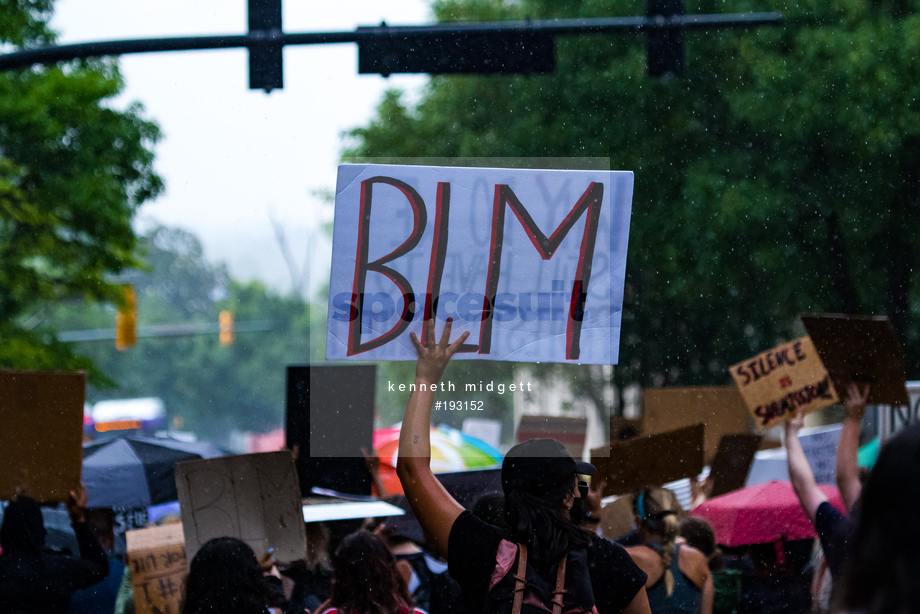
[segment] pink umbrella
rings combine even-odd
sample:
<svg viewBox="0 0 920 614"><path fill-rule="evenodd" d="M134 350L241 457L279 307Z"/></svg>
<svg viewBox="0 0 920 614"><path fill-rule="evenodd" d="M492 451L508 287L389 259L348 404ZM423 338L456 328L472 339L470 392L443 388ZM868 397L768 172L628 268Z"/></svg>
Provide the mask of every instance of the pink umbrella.
<svg viewBox="0 0 920 614"><path fill-rule="evenodd" d="M745 545L812 538L817 534L801 507L790 482L774 481L741 489L711 499L696 507L690 515L702 517L712 525L718 543L730 547ZM836 508L844 512L844 506L837 487L822 485L821 489Z"/></svg>

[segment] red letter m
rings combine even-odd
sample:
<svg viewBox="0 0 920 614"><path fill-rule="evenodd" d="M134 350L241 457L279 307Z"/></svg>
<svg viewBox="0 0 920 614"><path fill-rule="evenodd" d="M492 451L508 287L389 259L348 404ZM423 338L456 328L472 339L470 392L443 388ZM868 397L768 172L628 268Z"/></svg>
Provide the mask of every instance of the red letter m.
<svg viewBox="0 0 920 614"><path fill-rule="evenodd" d="M533 219L508 185L500 184L495 186L490 254L479 346L479 354L488 354L491 349L493 307L495 303L502 254L506 205L511 208L543 260L550 260L568 232L586 210L587 214L571 296L567 321L566 342L566 359L575 360L580 356L580 336L604 189L603 184L592 182L563 221L548 238L537 226Z"/></svg>

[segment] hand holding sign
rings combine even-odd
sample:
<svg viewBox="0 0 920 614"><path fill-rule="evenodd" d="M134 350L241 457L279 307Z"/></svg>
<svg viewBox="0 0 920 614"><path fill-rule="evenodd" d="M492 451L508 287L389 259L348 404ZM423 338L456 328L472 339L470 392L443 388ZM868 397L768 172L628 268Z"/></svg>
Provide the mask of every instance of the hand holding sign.
<svg viewBox="0 0 920 614"><path fill-rule="evenodd" d="M85 522L85 511L87 503L87 493L85 487L81 482L77 490L70 491L70 497L66 504L67 510L70 517L73 522Z"/></svg>
<svg viewBox="0 0 920 614"><path fill-rule="evenodd" d="M847 389L847 397L845 401L845 407L846 417L854 419L861 422L865 414L867 402L870 390L870 384L865 384L860 391L860 387L854 382L850 382Z"/></svg>
<svg viewBox="0 0 920 614"><path fill-rule="evenodd" d="M430 384L438 384L449 361L468 337L469 331L463 332L459 338L451 344L449 340L453 321L450 317L445 324L440 341L435 342L435 335L433 323L427 321L424 328L427 329L427 345L422 345L414 333L410 333L410 338L418 354L418 358L416 370L416 380Z"/></svg>

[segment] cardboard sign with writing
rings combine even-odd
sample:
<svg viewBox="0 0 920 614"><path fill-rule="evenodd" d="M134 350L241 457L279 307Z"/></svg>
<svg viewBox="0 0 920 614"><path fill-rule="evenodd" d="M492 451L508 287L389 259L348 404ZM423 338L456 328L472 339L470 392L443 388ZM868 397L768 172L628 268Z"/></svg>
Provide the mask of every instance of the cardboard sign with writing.
<svg viewBox="0 0 920 614"><path fill-rule="evenodd" d="M724 435L719 444L715 458L711 466L712 491L709 496L715 497L744 487L750 469L763 438L759 435L739 435Z"/></svg>
<svg viewBox="0 0 920 614"><path fill-rule="evenodd" d="M704 424L699 424L664 433L639 437L609 446L609 457L605 459L608 449L604 448L592 450L592 463L598 467L597 476L607 479L604 496L632 493L649 486L658 486L679 479L698 475L703 469Z"/></svg>
<svg viewBox="0 0 920 614"><path fill-rule="evenodd" d="M756 427L763 430L780 425L793 418L800 407L808 413L838 402L837 392L810 338L804 337L776 347L730 367L730 372L754 419Z"/></svg>
<svg viewBox="0 0 920 614"><path fill-rule="evenodd" d="M182 523L174 523L160 526L130 531L126 532L128 564L134 596L135 607L138 614L179 614L181 600L184 593L184 583L188 570L183 533Z"/></svg>
<svg viewBox="0 0 920 614"><path fill-rule="evenodd" d="M668 432L676 429L701 423L706 424L704 458L705 463L711 465L721 438L725 435L736 434L749 434L751 430L749 413L744 401L734 386L702 387L679 387L642 390L642 435L650 435Z"/></svg>
<svg viewBox="0 0 920 614"><path fill-rule="evenodd" d="M292 455L287 451L241 455L177 463L175 472L188 558L193 558L199 547L212 538L228 536L238 538L249 544L258 556L264 555L270 548L274 548L274 560L285 562L303 558L306 548L300 493Z"/></svg>
<svg viewBox="0 0 920 614"><path fill-rule="evenodd" d="M83 416L86 384L84 373L0 371L0 500L12 500L20 492L40 502L68 501L70 491L79 488L82 463L82 446Z"/></svg>
<svg viewBox="0 0 920 614"><path fill-rule="evenodd" d="M424 340L432 322L438 335L447 319L453 317L453 339L466 330L471 334L454 359L472 359L617 364L620 334L627 244L634 174L623 171L551 170L348 164L338 167L326 347L328 359L375 360L416 360L410 332Z"/></svg>
<svg viewBox="0 0 920 614"><path fill-rule="evenodd" d="M906 387L905 369L900 344L888 317L876 317L833 315L802 315L801 319L837 391L845 395L850 382L871 384L867 404L872 405L878 404L904 406L909 403Z"/></svg>
<svg viewBox="0 0 920 614"><path fill-rule="evenodd" d="M584 450L587 428L587 419L576 417L534 415L524 414L521 418L516 437L518 443L536 438L551 438L560 441L574 458L581 459Z"/></svg>

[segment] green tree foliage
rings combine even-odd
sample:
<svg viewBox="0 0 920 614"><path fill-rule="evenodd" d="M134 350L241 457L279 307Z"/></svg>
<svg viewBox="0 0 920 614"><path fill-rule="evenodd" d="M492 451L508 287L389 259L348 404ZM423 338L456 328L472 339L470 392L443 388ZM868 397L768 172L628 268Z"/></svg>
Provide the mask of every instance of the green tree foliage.
<svg viewBox="0 0 920 614"><path fill-rule="evenodd" d="M552 76L433 77L417 107L407 107L396 92L388 92L370 124L352 131L351 157L607 157L612 167L636 172L618 379L643 385L728 384L727 366L802 333L795 324L799 313L888 314L901 340L909 378L920 378L920 290L916 242L920 234L920 81L920 10L915 3L854 0L784 2L702 0L685 4L687 14L782 10L787 21L783 27L686 33L687 77L655 80L645 76L645 40L640 34L557 38L557 70ZM439 19L486 19L598 17L644 14L643 2L455 0L435 4Z"/></svg>
<svg viewBox="0 0 920 614"><path fill-rule="evenodd" d="M65 300L113 300L118 295L111 276L137 264L136 237L131 222L140 204L158 193L162 183L153 171L151 147L159 135L155 125L143 119L138 105L121 112L113 109L108 102L121 91L123 85L115 64L107 60L0 73L0 367L35 368L87 368L88 363L74 355L69 345L56 342L53 335L40 337L31 332L46 306ZM53 42L53 34L47 27L52 5L51 1L0 0L0 44L28 47Z"/></svg>
<svg viewBox="0 0 920 614"><path fill-rule="evenodd" d="M138 328L159 330L164 336L140 336L136 346L117 352L112 340L80 342L77 349L90 358L105 375L118 384L114 389L89 388L89 402L112 398L161 397L177 427L195 432L200 436L226 443L232 431L266 432L283 426L286 389L286 365L311 362L310 307L298 296L278 296L256 282L245 284L232 280L224 266L206 262L199 240L184 230L158 227L147 233L142 243L150 273L135 273L133 280L138 297ZM71 306L60 310L42 326L53 330L78 330L113 327L115 310L111 304L87 307ZM217 324L220 310L232 311L237 328L256 322L265 324L269 329L251 332L236 331L232 345L220 346L217 332L166 336L165 332L180 330L184 324Z"/></svg>

